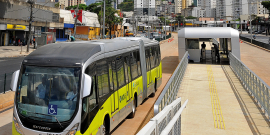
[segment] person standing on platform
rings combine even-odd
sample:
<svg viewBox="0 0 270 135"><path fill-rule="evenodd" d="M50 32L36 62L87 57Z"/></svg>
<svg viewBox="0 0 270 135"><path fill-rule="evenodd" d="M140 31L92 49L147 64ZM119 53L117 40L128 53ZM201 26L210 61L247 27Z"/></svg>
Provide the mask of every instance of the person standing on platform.
<svg viewBox="0 0 270 135"><path fill-rule="evenodd" d="M201 56L203 56L202 53L203 48L205 51L206 45L204 41L201 45Z"/></svg>
<svg viewBox="0 0 270 135"><path fill-rule="evenodd" d="M220 62L219 49L217 45L213 43L215 49L216 55L218 61L216 62Z"/></svg>

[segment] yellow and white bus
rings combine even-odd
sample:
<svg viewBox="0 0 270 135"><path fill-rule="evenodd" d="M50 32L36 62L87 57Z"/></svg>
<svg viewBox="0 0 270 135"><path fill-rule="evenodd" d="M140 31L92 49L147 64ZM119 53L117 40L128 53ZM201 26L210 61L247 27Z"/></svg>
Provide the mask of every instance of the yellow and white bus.
<svg viewBox="0 0 270 135"><path fill-rule="evenodd" d="M162 71L160 49L159 42L143 38L134 38L121 38L109 40L83 41L51 44L41 47L26 57L22 62L21 69L14 72L11 84L11 89L16 92L15 96L12 129L12 135L53 135L108 134L123 120L128 116L134 117L137 106L141 104L145 98L154 94L161 83L162 77Z"/></svg>

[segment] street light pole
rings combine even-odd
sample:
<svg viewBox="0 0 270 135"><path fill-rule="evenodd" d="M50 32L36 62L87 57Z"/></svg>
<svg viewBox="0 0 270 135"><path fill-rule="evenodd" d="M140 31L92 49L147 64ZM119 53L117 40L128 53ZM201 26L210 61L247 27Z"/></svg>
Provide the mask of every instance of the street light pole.
<svg viewBox="0 0 270 135"><path fill-rule="evenodd" d="M150 2L149 1L151 0L148 0L148 38L150 38L150 34L149 23L150 19L149 21L150 11Z"/></svg>
<svg viewBox="0 0 270 135"><path fill-rule="evenodd" d="M102 36L104 40L105 30L105 6L106 2L105 1L107 0L104 0L103 14L103 35Z"/></svg>
<svg viewBox="0 0 270 135"><path fill-rule="evenodd" d="M32 10L34 2L32 0L28 0L29 5L30 3L30 9L31 7L30 11L31 9L30 13L29 26L29 32L28 39L27 48L27 52L29 52L29 47L31 35L31 28L33 16L31 15L33 15L33 11Z"/></svg>
<svg viewBox="0 0 270 135"><path fill-rule="evenodd" d="M166 31L166 5L165 3L165 8L164 12L165 16L165 41L166 39L167 34Z"/></svg>

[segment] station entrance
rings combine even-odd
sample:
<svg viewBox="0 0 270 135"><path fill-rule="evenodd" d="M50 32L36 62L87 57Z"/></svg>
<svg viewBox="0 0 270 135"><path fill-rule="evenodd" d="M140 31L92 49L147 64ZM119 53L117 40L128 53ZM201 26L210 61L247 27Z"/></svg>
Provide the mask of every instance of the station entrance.
<svg viewBox="0 0 270 135"><path fill-rule="evenodd" d="M229 64L229 55L230 51L233 54L240 60L240 53L239 34L237 30L231 28L225 27L198 27L194 28L184 28L179 31L178 32L178 47L179 59L180 61L182 57L186 51L188 52L189 56L189 61L194 63L217 64Z"/></svg>
<svg viewBox="0 0 270 135"><path fill-rule="evenodd" d="M186 39L187 50L189 53L190 57L190 61L198 63L198 62L202 63L206 63L211 64L209 63L216 64L229 64L229 61L228 56L231 51L231 40L227 38L207 38L189 39L190 38Z"/></svg>

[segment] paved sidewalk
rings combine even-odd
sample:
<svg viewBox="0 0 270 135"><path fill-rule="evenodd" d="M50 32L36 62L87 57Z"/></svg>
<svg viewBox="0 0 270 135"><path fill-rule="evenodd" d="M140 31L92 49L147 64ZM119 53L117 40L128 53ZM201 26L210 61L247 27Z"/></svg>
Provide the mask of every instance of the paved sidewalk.
<svg viewBox="0 0 270 135"><path fill-rule="evenodd" d="M35 50L33 47L35 46L31 45L29 47L29 53L26 52L27 48L27 46L0 46L0 58L7 57L14 57L25 56L29 54Z"/></svg>
<svg viewBox="0 0 270 135"><path fill-rule="evenodd" d="M238 79L230 68L228 64L223 67L227 70L224 72L221 65L189 64L177 96L182 98L182 101L189 100L186 108L183 112L182 117L182 134L188 135L213 134L220 134L218 135L227 134L233 135L238 134L249 135L256 134L270 134L269 122L267 122L265 117L262 112L254 101L249 95L243 87ZM211 90L213 84L215 84L216 88L217 95L219 100L214 100L213 92L215 92ZM209 80L208 66L212 67L213 76L212 83ZM222 122L224 122L225 127L223 129Z"/></svg>
<svg viewBox="0 0 270 135"><path fill-rule="evenodd" d="M7 92L5 94L3 93L0 94L0 100L1 98L0 103L0 111L9 107L10 106L12 106L14 102L14 96L15 92L11 91L9 91Z"/></svg>

